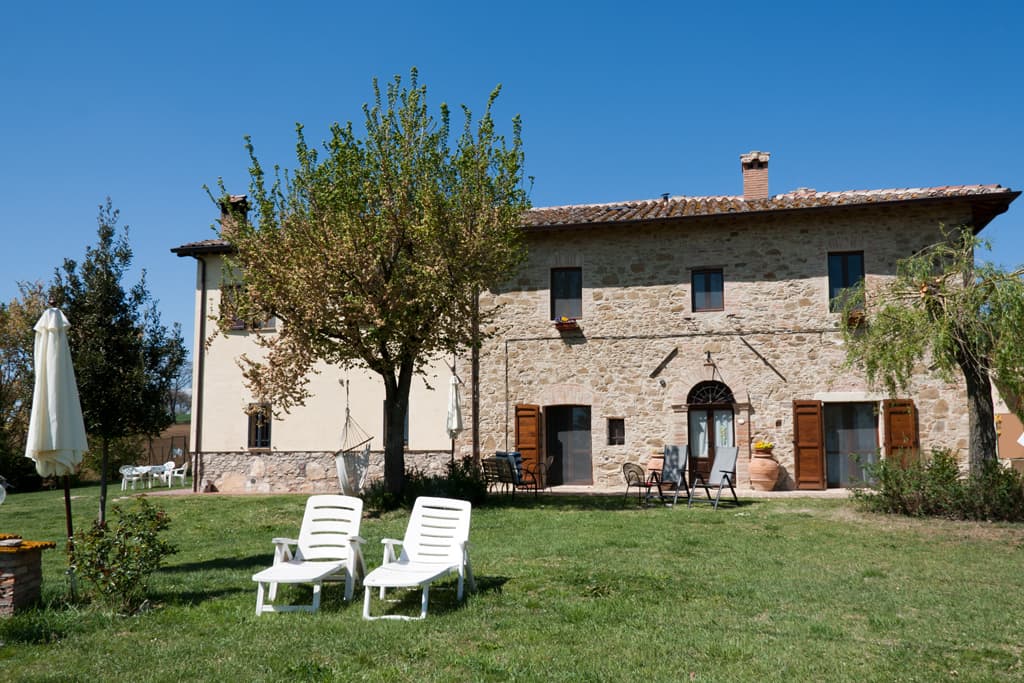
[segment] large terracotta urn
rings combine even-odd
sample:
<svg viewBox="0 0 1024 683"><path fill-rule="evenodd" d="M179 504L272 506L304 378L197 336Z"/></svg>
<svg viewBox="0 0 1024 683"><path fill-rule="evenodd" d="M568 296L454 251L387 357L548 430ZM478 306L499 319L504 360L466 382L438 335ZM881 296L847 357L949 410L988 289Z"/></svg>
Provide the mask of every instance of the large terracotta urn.
<svg viewBox="0 0 1024 683"><path fill-rule="evenodd" d="M780 465L774 457L771 449L755 449L749 465L749 473L752 488L757 491L770 491L774 490L779 475Z"/></svg>

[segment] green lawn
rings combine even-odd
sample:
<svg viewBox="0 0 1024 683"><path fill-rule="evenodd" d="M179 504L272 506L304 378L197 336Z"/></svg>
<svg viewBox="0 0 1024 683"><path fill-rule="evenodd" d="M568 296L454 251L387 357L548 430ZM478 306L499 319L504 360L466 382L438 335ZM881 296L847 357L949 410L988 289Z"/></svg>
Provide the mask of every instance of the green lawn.
<svg viewBox="0 0 1024 683"><path fill-rule="evenodd" d="M273 536L296 534L305 499L301 496L208 496L153 497L173 518L169 537L181 549L153 579L153 611L134 617L111 616L91 608L62 608L65 561L62 549L44 552L44 608L0 621L0 679L22 681L192 680L555 681L995 681L1024 679L1024 527L882 517L860 513L851 501L801 499L747 501L738 508L639 508L618 498L518 497L474 510L470 550L480 591L461 606L454 601L454 581L434 589L426 622L363 622L360 603L343 604L340 585L326 586L320 613L255 615L253 573L271 562ZM11 495L0 508L0 531L57 541L64 526L61 492ZM380 564L382 536L402 536L407 515L395 513L363 520L368 566ZM83 527L95 515L97 488L76 489L76 526ZM419 596L410 594L406 608L415 613Z"/></svg>

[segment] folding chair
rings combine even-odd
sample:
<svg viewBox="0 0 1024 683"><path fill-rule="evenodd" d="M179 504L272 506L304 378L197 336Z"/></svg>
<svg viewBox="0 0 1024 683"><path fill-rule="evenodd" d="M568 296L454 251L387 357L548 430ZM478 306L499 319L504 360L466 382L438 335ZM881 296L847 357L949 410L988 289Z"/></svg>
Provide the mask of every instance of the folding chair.
<svg viewBox="0 0 1024 683"><path fill-rule="evenodd" d="M689 493L686 474L689 458L689 452L688 445L684 444L682 446L674 445L665 445L664 450L664 462L662 472L662 485L674 485L673 506L677 503L680 490L685 491L688 498Z"/></svg>
<svg viewBox="0 0 1024 683"><path fill-rule="evenodd" d="M688 502L688 508L695 502L694 494L698 485L705 489L707 499L696 499L696 502L710 502L717 511L722 489L727 486L730 490L734 499L734 503L738 504L738 499L735 492L734 485L738 448L734 446L717 446L715 456L711 466L711 470L706 478L699 472L694 473L689 491ZM712 488L716 489L716 494L713 500L710 494Z"/></svg>

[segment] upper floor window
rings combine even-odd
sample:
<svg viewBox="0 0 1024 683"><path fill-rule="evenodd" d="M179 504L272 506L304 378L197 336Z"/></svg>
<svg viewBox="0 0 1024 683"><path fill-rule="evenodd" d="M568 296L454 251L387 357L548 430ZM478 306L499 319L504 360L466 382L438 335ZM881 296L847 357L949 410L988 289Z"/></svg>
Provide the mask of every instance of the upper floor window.
<svg viewBox="0 0 1024 683"><path fill-rule="evenodd" d="M248 437L247 444L249 449L269 449L271 445L271 429L272 417L270 404L266 403L250 404L248 411Z"/></svg>
<svg viewBox="0 0 1024 683"><path fill-rule="evenodd" d="M724 310L724 282L722 269L703 269L692 271L691 279L692 301L692 308L693 312L708 311L719 311Z"/></svg>
<svg viewBox="0 0 1024 683"><path fill-rule="evenodd" d="M222 294L221 315L230 315L230 330L269 330L274 329L274 318L270 316L263 316L259 319L246 321L236 315L237 306L236 302L245 294L243 285L223 285L221 289Z"/></svg>
<svg viewBox="0 0 1024 683"><path fill-rule="evenodd" d="M864 279L864 259L863 252L837 252L828 254L829 302L829 310L833 312L840 311L849 303L846 298L849 290L857 287ZM863 300L853 302L853 308L859 308L863 307Z"/></svg>
<svg viewBox="0 0 1024 683"><path fill-rule="evenodd" d="M551 320L557 320L564 316L568 318L575 319L582 317L582 268L577 267L569 268L552 268L551 273Z"/></svg>

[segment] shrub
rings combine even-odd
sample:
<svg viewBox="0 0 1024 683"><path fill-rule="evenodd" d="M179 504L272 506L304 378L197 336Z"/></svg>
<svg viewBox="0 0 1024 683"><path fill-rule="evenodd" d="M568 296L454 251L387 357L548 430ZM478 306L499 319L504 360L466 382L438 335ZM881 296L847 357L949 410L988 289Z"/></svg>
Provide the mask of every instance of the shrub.
<svg viewBox="0 0 1024 683"><path fill-rule="evenodd" d="M159 537L159 533L169 527L169 519L164 511L155 507L144 498L138 498L135 510L125 512L118 504L112 507L115 522L103 524L94 522L90 531L76 533L73 560L77 573L92 589L92 593L100 602L120 613L134 613L144 603L148 577L159 567L166 556L176 552L176 548Z"/></svg>
<svg viewBox="0 0 1024 683"><path fill-rule="evenodd" d="M429 475L417 469L406 469L402 496L399 500L385 490L383 481L377 481L370 485L364 495L365 503L369 508L380 511L395 509L400 507L411 508L418 496L439 496L467 500L476 506L486 500L486 483L479 468L471 456L455 462L449 462L446 466L447 472L443 475Z"/></svg>
<svg viewBox="0 0 1024 683"><path fill-rule="evenodd" d="M911 463L902 467L898 461L883 459L867 466L872 477L876 482L873 487L854 491L854 497L867 509L872 511L913 516L935 516L976 521L1024 521L1024 478L1014 470L1005 468L996 461L986 461L980 470L965 478L961 478L955 457L949 449L933 450L930 461Z"/></svg>

